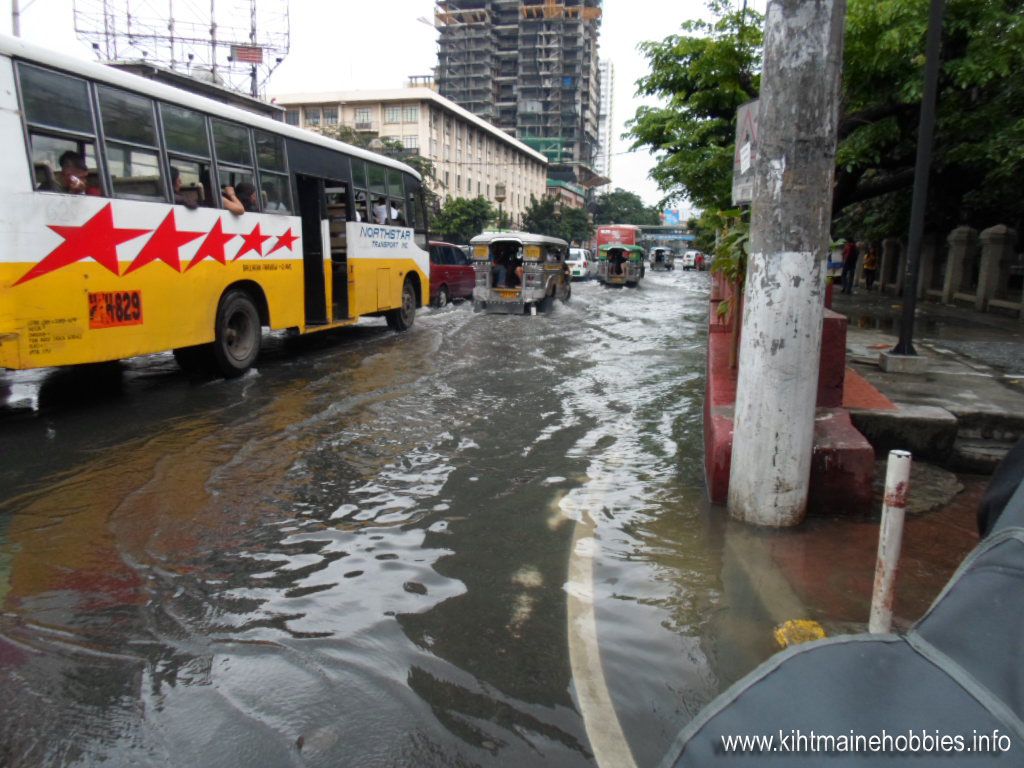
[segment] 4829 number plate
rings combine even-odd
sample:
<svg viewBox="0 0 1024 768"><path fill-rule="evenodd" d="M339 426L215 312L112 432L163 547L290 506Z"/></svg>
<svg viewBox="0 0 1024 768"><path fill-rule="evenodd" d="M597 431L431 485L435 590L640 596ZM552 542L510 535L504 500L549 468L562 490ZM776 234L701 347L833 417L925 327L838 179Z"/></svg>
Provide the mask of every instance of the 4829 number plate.
<svg viewBox="0 0 1024 768"><path fill-rule="evenodd" d="M141 291L137 290L89 293L89 328L98 329L143 324L143 317L141 297Z"/></svg>

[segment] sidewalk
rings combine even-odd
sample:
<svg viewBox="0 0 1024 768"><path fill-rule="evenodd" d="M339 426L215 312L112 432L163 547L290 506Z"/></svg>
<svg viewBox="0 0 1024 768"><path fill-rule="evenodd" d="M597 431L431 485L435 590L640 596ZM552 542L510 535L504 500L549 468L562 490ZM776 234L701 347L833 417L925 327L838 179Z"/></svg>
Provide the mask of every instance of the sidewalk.
<svg viewBox="0 0 1024 768"><path fill-rule="evenodd" d="M895 409L856 408L850 412L854 423L873 445L880 457L892 448L904 448L925 459L954 471L990 473L1008 449L1024 435L1024 321L927 302L917 302L913 343L918 354L928 359L927 371L917 374L883 372L877 364L879 352L892 349L898 340L902 309L901 299L867 292L861 288L852 295L834 294L832 310L847 316L847 365L894 403Z"/></svg>
<svg viewBox="0 0 1024 768"><path fill-rule="evenodd" d="M829 634L864 631L868 617L878 537L878 516L882 503L886 453L893 448L910 449L914 455L908 513L897 582L894 621L896 630L905 630L923 614L978 539L975 517L990 474L1002 456L1024 433L1024 322L931 303L919 303L915 318L914 345L918 354L928 358L928 370L921 374L885 373L878 366L878 352L892 349L898 340L902 300L859 290L851 296L834 294L832 310L848 317L847 342L847 392L857 387L858 374L892 403L851 410L851 419L876 450L875 501L867 517L809 517L799 528L771 538L770 555L810 617L820 620Z"/></svg>

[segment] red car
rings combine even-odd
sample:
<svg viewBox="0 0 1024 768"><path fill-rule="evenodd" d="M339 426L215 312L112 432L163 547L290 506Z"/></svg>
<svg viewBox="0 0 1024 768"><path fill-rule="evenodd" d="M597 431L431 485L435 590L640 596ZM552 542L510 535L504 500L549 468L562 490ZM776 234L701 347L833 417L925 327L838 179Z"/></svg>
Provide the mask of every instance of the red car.
<svg viewBox="0 0 1024 768"><path fill-rule="evenodd" d="M469 257L459 246L439 241L431 241L429 245L430 266L430 302L433 307L443 307L452 299L471 299L475 283L475 272Z"/></svg>

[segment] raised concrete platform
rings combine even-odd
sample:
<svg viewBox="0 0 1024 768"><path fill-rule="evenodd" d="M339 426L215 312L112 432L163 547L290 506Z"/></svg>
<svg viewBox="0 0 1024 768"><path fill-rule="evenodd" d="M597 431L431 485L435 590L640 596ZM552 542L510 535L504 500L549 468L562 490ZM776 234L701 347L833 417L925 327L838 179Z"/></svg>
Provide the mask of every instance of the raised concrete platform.
<svg viewBox="0 0 1024 768"><path fill-rule="evenodd" d="M865 514L870 512L875 455L870 443L857 431L849 417L847 401L882 408L894 408L892 404L859 376L848 376L845 366L846 350L845 340L846 318L826 310L823 338L808 507L808 514ZM704 421L705 441L705 465L708 491L712 503L723 504L727 501L733 432L733 411L738 371L728 366L731 334L712 330L708 337L708 358Z"/></svg>

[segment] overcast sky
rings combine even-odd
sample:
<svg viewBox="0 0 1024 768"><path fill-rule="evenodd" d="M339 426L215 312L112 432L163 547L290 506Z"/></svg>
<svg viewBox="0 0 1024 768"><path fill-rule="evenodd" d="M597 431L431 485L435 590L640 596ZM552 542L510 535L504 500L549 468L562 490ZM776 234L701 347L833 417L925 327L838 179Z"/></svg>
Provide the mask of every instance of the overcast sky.
<svg viewBox="0 0 1024 768"><path fill-rule="evenodd" d="M268 91L271 96L294 92L404 87L407 76L431 74L436 63L437 33L432 24L434 0L387 0L369 3L346 0L292 0L290 4L290 53L270 79ZM647 177L654 160L645 152L627 153L629 142L619 137L641 101L635 96L635 81L646 73L646 60L636 50L641 41L663 38L678 31L682 21L707 15L705 0L605 0L599 42L599 56L612 61L615 69L612 183L607 189L619 187L639 194L647 204L655 204L663 195ZM76 50L90 58L89 48L75 42L71 0L20 0L22 36L39 44ZM210 7L204 0L167 0L183 14L190 7ZM11 0L2 0L3 16L0 30L11 31ZM763 11L766 0L750 0L748 5ZM275 5L271 0L260 0L260 4Z"/></svg>

